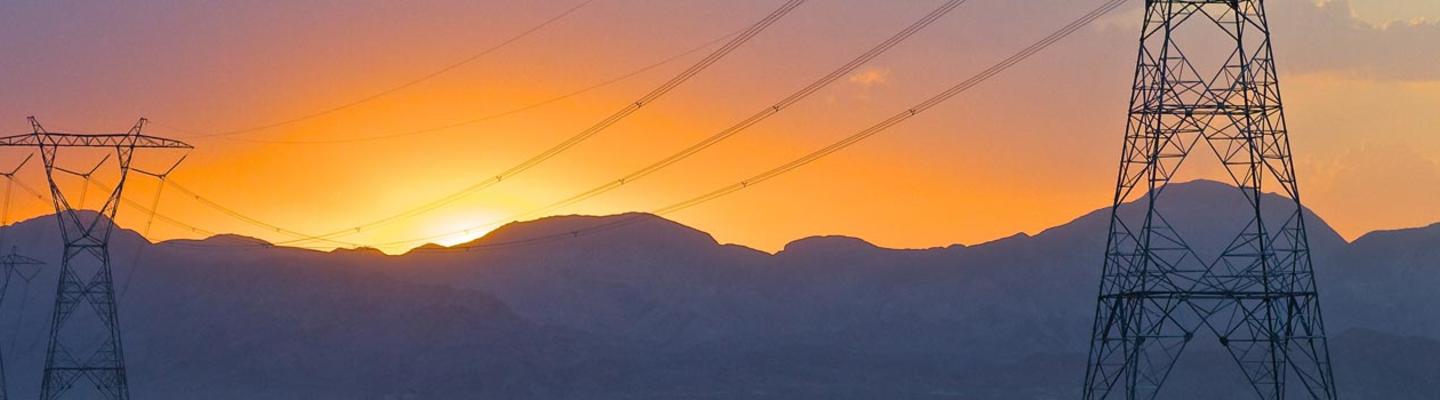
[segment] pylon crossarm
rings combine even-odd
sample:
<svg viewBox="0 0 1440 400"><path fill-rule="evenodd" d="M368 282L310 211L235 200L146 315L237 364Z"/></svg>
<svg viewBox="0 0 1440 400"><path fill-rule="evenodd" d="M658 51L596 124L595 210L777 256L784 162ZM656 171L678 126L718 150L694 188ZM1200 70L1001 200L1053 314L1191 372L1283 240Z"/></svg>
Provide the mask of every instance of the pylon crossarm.
<svg viewBox="0 0 1440 400"><path fill-rule="evenodd" d="M193 149L192 145L176 140L146 135L123 133L89 134L78 134L45 132L14 135L0 138L0 146L16 147L21 146L76 147L117 147L150 148Z"/></svg>

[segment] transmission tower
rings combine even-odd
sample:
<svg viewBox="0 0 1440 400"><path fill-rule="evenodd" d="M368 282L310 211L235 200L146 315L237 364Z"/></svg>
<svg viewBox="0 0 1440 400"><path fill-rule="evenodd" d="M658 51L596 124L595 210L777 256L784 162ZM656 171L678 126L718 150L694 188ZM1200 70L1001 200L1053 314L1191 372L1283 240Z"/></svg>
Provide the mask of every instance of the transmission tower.
<svg viewBox="0 0 1440 400"><path fill-rule="evenodd" d="M1200 334L1214 334L1260 399L1333 399L1337 398L1281 101L1268 24L1262 0L1147 0L1126 134L1115 195L1084 388L1084 399L1156 399L1184 349ZM1187 157L1203 142L1201 153L1214 153L1245 200L1242 212L1249 222L1234 226L1235 237L1219 248L1197 249L1156 208L1167 202L1163 192ZM1262 219L1262 183L1284 201L1267 201ZM1143 210L1121 212L1122 204L1132 201Z"/></svg>
<svg viewBox="0 0 1440 400"><path fill-rule="evenodd" d="M113 221L136 149L191 149L189 145L179 141L140 134L146 120L142 118L126 133L84 134L47 132L32 116L32 133L0 138L0 146L37 147L41 155L64 245L60 275L52 317L41 394L43 400L59 399L69 394L82 398L128 399L129 395L113 285L108 244L114 225ZM73 208L56 182L57 157L60 148L86 148L112 150L120 171L113 189L95 213L82 213ZM82 376L93 384L94 392L70 392Z"/></svg>
<svg viewBox="0 0 1440 400"><path fill-rule="evenodd" d="M18 253L18 249L12 248L10 253L0 258L0 268L3 268L4 283L0 285L0 303L2 303L8 292L12 279L18 277L25 281L27 286L39 271L39 267L45 264L44 262ZM9 387L4 368L3 359L0 359L0 400L9 400ZM15 335L19 332L11 332L10 335ZM14 327L18 331L19 327Z"/></svg>

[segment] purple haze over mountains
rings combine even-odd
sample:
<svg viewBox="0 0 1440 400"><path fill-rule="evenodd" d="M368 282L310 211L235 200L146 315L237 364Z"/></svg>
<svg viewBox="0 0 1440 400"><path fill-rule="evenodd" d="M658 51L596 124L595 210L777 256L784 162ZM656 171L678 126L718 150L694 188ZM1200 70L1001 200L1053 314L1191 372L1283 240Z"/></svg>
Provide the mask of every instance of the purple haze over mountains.
<svg viewBox="0 0 1440 400"><path fill-rule="evenodd" d="M150 244L131 231L118 231L112 243L119 291L136 274L119 302L132 390L137 398L429 399L434 398L723 398L901 398L1052 399L1078 396L1109 210L1099 210L1033 236L1018 235L984 244L917 250L884 249L852 237L815 237L796 240L774 255L739 246L718 244L709 234L657 217L597 234L536 244L471 251L419 251L392 257L368 250L321 252L289 248L229 249L193 246L254 242L238 236ZM1347 398L1440 399L1440 321L1432 305L1440 301L1440 226L1373 233L1348 244L1315 215L1306 215L1342 392ZM32 396L38 388L59 249L55 222L48 216L6 227L6 242L51 263L27 289L15 282L0 312L5 363L13 396ZM1167 216L1198 247L1219 247L1244 214L1213 216L1227 202L1241 199L1234 189L1215 182L1199 181L1170 186ZM1192 345L1168 394L1181 399L1250 397L1222 348L1202 336ZM626 216L564 216L508 225L478 241L501 242L606 223Z"/></svg>

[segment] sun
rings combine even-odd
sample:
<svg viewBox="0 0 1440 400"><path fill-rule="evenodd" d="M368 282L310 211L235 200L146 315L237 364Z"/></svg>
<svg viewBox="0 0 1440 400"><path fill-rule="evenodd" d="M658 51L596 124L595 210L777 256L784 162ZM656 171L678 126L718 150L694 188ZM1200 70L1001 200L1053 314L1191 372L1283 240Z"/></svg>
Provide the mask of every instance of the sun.
<svg viewBox="0 0 1440 400"><path fill-rule="evenodd" d="M504 216L496 212L480 210L471 210L439 216L423 226L414 235L424 239L410 244L416 246L432 243L444 246L453 246L466 243L484 236L502 225Z"/></svg>
<svg viewBox="0 0 1440 400"><path fill-rule="evenodd" d="M478 230L466 230L447 236L433 240L434 243L444 246L453 246L469 242L481 237L490 232L493 228Z"/></svg>

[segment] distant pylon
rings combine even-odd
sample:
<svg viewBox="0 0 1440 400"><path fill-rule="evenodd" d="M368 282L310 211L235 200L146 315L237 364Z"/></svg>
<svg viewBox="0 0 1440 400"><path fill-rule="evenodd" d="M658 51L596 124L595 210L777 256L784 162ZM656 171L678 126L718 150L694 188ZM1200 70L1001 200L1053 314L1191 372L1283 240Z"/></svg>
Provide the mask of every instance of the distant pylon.
<svg viewBox="0 0 1440 400"><path fill-rule="evenodd" d="M1263 0L1147 0L1127 128L1113 207L1083 395L1085 400L1166 398L1160 391L1184 349L1201 333L1213 334L1236 362L1259 398L1273 400L1298 398L1332 400L1337 398L1285 121ZM1235 236L1223 248L1195 249L1156 208L1167 203L1163 191L1196 145L1203 143L1201 153L1215 153L1245 201L1243 212L1249 222L1233 226ZM1286 199L1262 210L1262 184ZM1120 212L1122 203L1139 200L1144 212ZM1217 66L1202 69L1205 56Z"/></svg>
<svg viewBox="0 0 1440 400"><path fill-rule="evenodd" d="M140 149L191 149L189 145L178 141L140 134L146 120L141 120L126 133L84 134L47 132L32 116L32 133L0 138L0 146L23 146L39 148L64 245L60 275L52 317L41 394L43 400L57 399L68 394L82 398L129 399L129 392L114 292L108 243L114 228L113 222L135 150ZM94 215L78 213L56 183L58 149L65 147L83 147L112 150L120 170L114 187ZM93 392L70 392L82 376L93 384Z"/></svg>
<svg viewBox="0 0 1440 400"><path fill-rule="evenodd" d="M39 266L45 265L43 261L18 254L18 249L12 248L9 253L0 258L0 268L3 268L3 284L0 284L0 303L2 303L8 292L12 279L17 277L25 281L26 286L39 273ZM4 367L3 358L0 358L0 400L9 400L9 387ZM19 327L15 326L13 331L6 333L6 337L18 334Z"/></svg>

